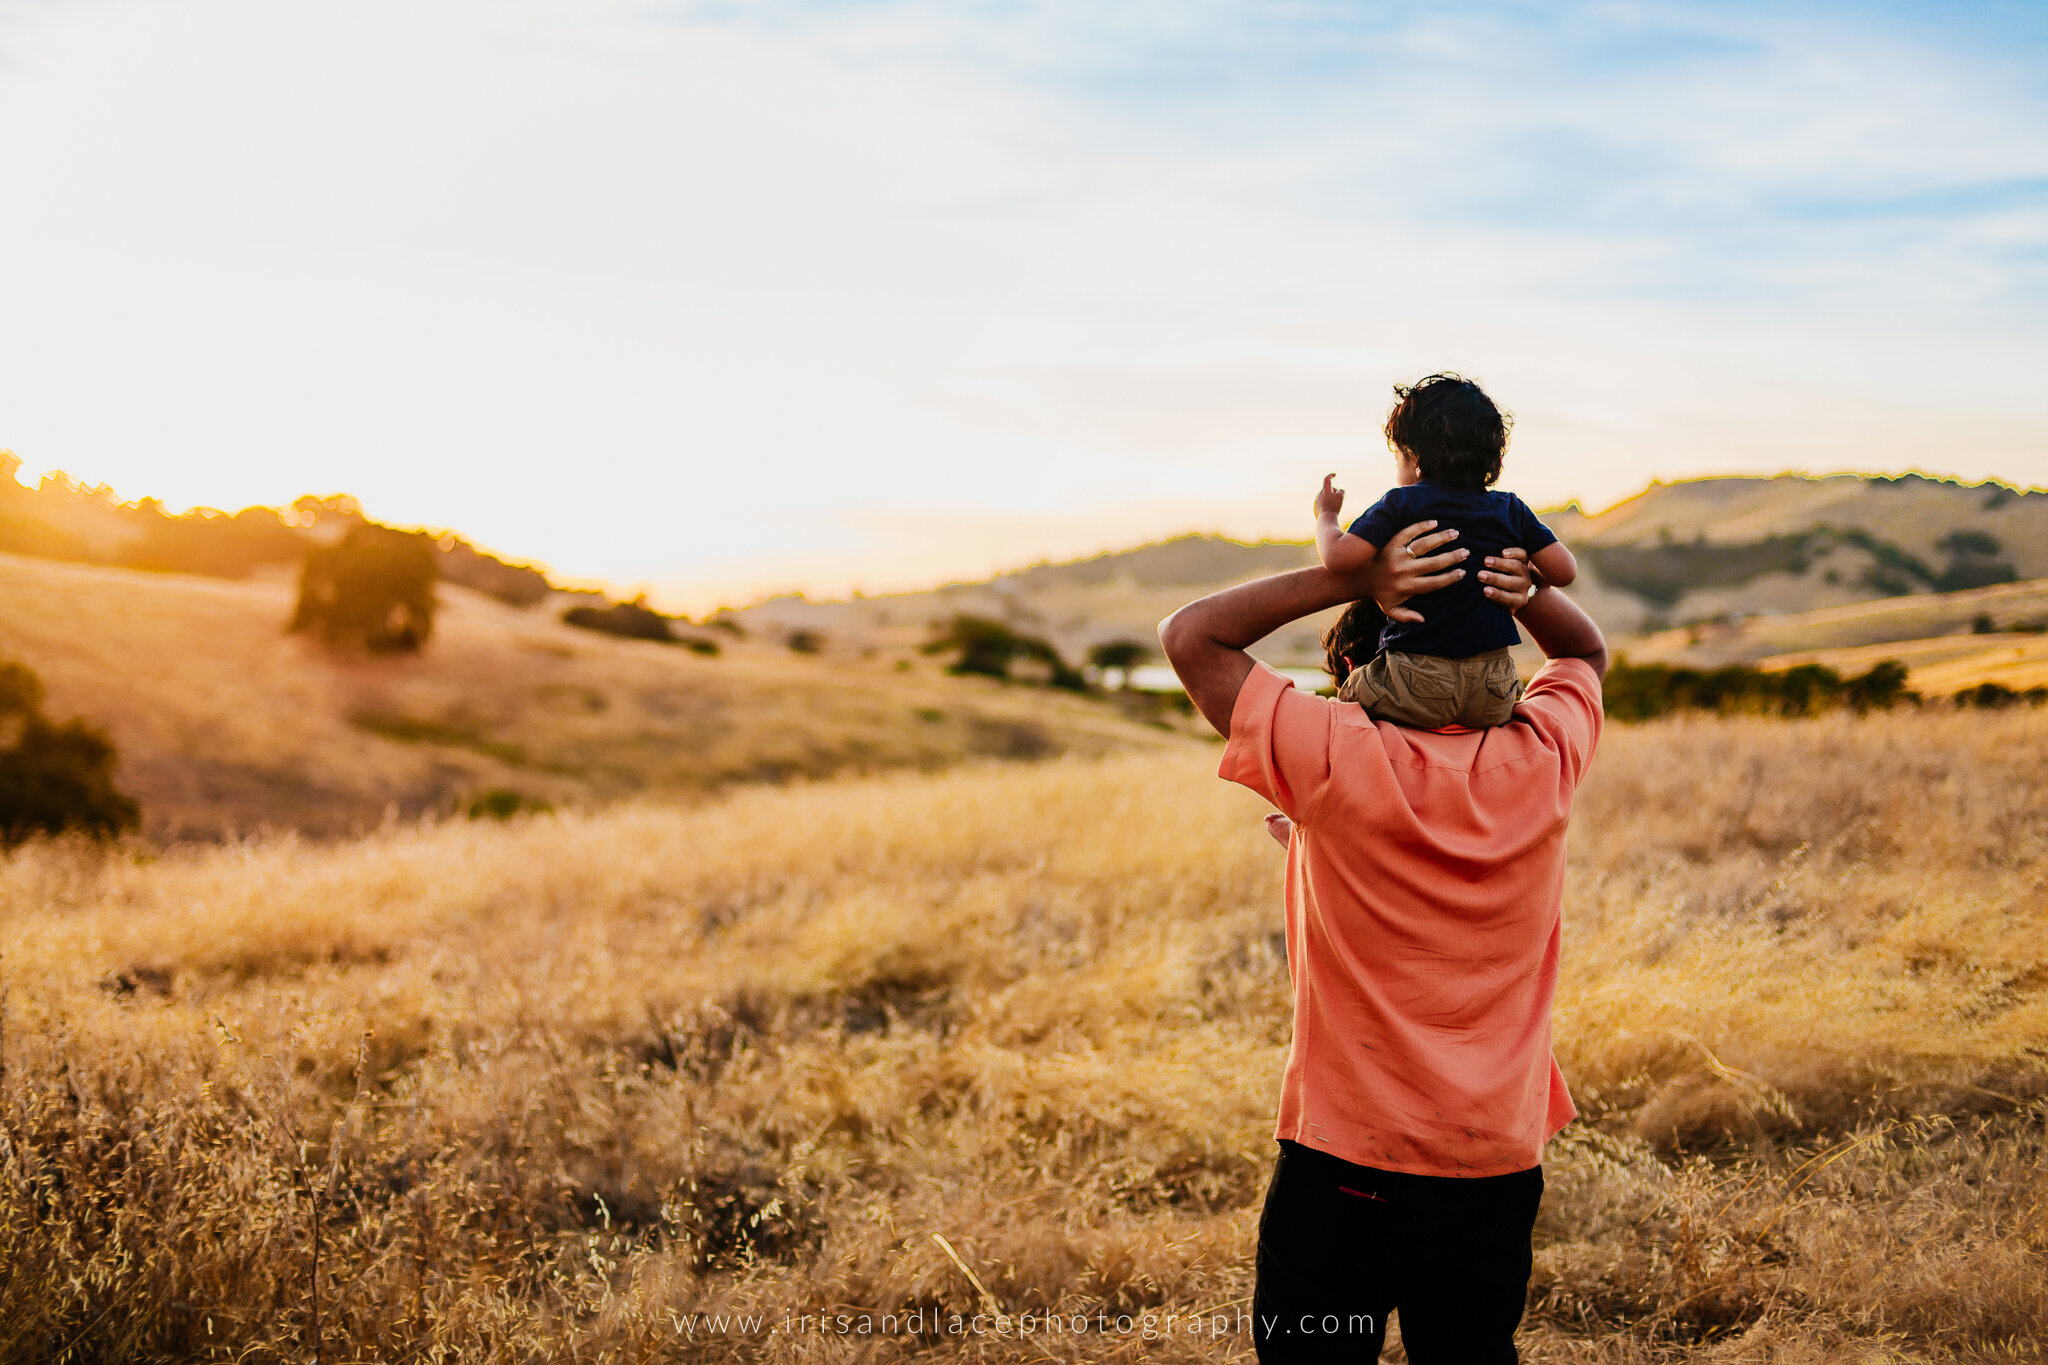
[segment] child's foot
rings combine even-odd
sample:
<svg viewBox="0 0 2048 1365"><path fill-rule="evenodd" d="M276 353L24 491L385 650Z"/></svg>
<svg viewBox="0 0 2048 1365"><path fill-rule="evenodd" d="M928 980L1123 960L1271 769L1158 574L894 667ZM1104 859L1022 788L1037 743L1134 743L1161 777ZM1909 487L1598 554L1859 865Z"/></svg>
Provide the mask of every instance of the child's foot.
<svg viewBox="0 0 2048 1365"><path fill-rule="evenodd" d="M1289 846L1294 826L1290 818L1283 814L1275 812L1267 814L1264 818L1267 831L1284 848Z"/></svg>

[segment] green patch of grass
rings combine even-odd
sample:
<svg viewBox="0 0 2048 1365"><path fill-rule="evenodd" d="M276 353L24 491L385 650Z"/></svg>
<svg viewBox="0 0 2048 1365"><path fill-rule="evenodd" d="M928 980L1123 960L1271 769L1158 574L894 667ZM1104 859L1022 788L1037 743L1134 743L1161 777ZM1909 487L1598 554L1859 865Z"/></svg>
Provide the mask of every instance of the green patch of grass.
<svg viewBox="0 0 2048 1365"><path fill-rule="evenodd" d="M528 761L524 746L493 740L480 733L472 721L451 717L433 719L379 711L361 711L350 716L350 723L360 729L400 743L434 745L465 749L513 766L522 766Z"/></svg>
<svg viewBox="0 0 2048 1365"><path fill-rule="evenodd" d="M601 714L609 708L609 700L603 693L592 687L574 684L552 683L535 688L535 696L543 704L551 708L572 713Z"/></svg>
<svg viewBox="0 0 2048 1365"><path fill-rule="evenodd" d="M550 814L553 808L549 802L530 797L512 788L493 788L477 794L468 804L467 815L471 820L484 819L508 820L520 814Z"/></svg>

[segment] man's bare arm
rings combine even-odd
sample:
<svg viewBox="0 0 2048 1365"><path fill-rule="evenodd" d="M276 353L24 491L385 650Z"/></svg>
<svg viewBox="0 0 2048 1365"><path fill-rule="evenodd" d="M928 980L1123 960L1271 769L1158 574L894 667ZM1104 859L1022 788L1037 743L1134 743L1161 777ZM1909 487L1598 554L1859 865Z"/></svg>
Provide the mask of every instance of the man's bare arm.
<svg viewBox="0 0 2048 1365"><path fill-rule="evenodd" d="M1609 666L1609 658L1604 635L1583 609L1555 588L1539 592L1517 612L1517 619L1547 658L1581 658L1603 678Z"/></svg>
<svg viewBox="0 0 2048 1365"><path fill-rule="evenodd" d="M1254 662L1244 649L1285 623L1362 596L1349 580L1318 565L1256 580L1207 596L1185 606L1160 623L1161 647L1197 710L1227 739L1238 693Z"/></svg>

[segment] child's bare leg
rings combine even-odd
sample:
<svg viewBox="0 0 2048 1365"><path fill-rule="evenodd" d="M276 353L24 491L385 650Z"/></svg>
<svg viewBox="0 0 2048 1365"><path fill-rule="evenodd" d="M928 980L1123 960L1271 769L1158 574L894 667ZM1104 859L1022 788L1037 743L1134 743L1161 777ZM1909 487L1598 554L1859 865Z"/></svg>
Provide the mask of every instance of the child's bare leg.
<svg viewBox="0 0 2048 1365"><path fill-rule="evenodd" d="M1283 814L1276 812L1264 816L1266 829L1283 848L1289 846L1294 826L1290 818Z"/></svg>

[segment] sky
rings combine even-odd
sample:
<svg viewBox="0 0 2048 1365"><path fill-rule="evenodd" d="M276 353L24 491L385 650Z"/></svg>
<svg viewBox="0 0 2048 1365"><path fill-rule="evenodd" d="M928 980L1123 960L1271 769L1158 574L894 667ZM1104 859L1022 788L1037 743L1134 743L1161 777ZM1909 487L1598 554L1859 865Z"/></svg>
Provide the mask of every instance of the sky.
<svg viewBox="0 0 2048 1365"><path fill-rule="evenodd" d="M489 547L691 611L783 590L885 592L1194 531L1306 538L1313 490L1333 470L1360 511L1392 480L1380 424L1397 381L1448 368L1479 378L1517 421L1503 483L1537 505L1610 506L1651 481L1719 473L1905 469L2048 486L2048 4L1456 3L1400 6L1320 0L670 0L291 0L0 0L0 449L128 496L226 508L348 491L385 522L454 528Z"/></svg>

